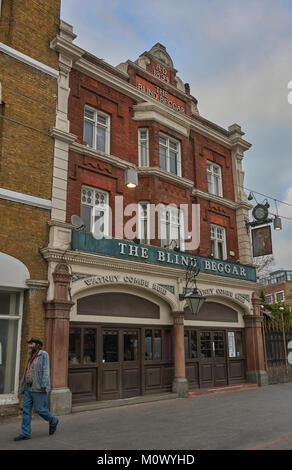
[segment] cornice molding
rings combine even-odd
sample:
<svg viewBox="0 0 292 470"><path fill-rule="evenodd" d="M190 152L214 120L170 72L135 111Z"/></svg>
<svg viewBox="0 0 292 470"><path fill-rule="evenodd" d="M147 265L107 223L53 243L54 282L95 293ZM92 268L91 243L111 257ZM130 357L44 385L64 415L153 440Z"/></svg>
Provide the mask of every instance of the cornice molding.
<svg viewBox="0 0 292 470"><path fill-rule="evenodd" d="M49 132L49 135L54 138L62 141L69 144L73 142L77 139L77 136L73 134L66 132L60 129L53 127L55 128L51 128Z"/></svg>
<svg viewBox="0 0 292 470"><path fill-rule="evenodd" d="M163 266L135 261L119 259L105 255L91 253L78 251L68 250L64 253L64 250L52 249L46 247L41 250L43 257L49 262L57 263L61 261L74 264L95 268L108 269L116 270L121 272L128 271L135 273L139 275L145 274L161 278L171 279L178 282L184 282L185 276L185 271L179 268ZM203 284L212 284L218 286L237 288L253 292L258 284L250 281L225 277L214 274L200 273L198 279L198 283Z"/></svg>
<svg viewBox="0 0 292 470"><path fill-rule="evenodd" d="M46 74L51 76L56 79L58 78L59 74L58 70L56 70L39 61L38 61L27 55L22 53L16 49L12 48L7 45L3 43L0 43L0 52L1 52L34 68Z"/></svg>
<svg viewBox="0 0 292 470"><path fill-rule="evenodd" d="M166 180L168 181L187 188L188 189L192 189L194 185L194 182L183 177L180 177L173 174L169 172L167 172L157 167L139 167L137 171L138 175L145 176L156 176L161 179Z"/></svg>
<svg viewBox="0 0 292 470"><path fill-rule="evenodd" d="M123 160L118 157L111 155L106 154L100 151L98 151L82 144L75 142L70 144L70 150L77 152L79 154L89 156L102 161L110 164L121 169L136 168L136 165L130 162Z"/></svg>
<svg viewBox="0 0 292 470"><path fill-rule="evenodd" d="M243 208L244 209L250 210L253 206L243 201L237 202L221 197L214 195L196 188L194 188L192 192L192 196L197 197L199 197L225 206L231 209L235 210Z"/></svg>

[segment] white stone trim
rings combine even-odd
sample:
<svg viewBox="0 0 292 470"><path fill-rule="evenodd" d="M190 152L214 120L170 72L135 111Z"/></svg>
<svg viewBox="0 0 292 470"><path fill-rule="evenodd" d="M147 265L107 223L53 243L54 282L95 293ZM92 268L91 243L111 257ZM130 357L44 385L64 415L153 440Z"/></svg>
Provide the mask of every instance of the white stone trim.
<svg viewBox="0 0 292 470"><path fill-rule="evenodd" d="M12 394L8 394L10 395L0 395L0 406L10 405L19 404L19 400L17 396L18 395Z"/></svg>
<svg viewBox="0 0 292 470"><path fill-rule="evenodd" d="M10 47L3 43L0 43L0 52L4 53L36 69L57 79L59 75L59 72L51 67L48 66L38 61L27 55L22 53L17 50Z"/></svg>
<svg viewBox="0 0 292 470"><path fill-rule="evenodd" d="M22 193L9 190L4 188L0 188L0 199L4 199L19 203L20 203L48 210L51 210L51 200L49 200L29 195Z"/></svg>
<svg viewBox="0 0 292 470"><path fill-rule="evenodd" d="M108 163L114 166L125 170L129 168L136 168L136 165L132 164L132 163L125 160L120 159L120 158L113 155L109 155L101 151L97 150L85 145L76 142L70 143L70 150L82 155L86 155L97 159L106 163Z"/></svg>
<svg viewBox="0 0 292 470"><path fill-rule="evenodd" d="M170 181L174 183L185 187L191 190L192 189L194 185L193 181L190 180L180 176L175 175L160 168L156 167L141 167L139 168L138 169L138 175L142 176L147 175L156 176L162 179Z"/></svg>

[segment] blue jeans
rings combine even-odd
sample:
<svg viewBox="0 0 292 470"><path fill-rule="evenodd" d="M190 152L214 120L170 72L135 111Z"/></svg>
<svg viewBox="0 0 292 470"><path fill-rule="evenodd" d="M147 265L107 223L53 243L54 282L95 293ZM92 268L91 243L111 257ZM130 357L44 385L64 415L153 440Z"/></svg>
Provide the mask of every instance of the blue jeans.
<svg viewBox="0 0 292 470"><path fill-rule="evenodd" d="M49 422L50 425L54 425L58 422L57 418L53 416L50 412L47 407L47 393L35 392L30 392L30 387L26 385L24 392L23 404L23 408L22 423L21 430L23 435L30 437L31 433L32 406L34 410L44 419Z"/></svg>

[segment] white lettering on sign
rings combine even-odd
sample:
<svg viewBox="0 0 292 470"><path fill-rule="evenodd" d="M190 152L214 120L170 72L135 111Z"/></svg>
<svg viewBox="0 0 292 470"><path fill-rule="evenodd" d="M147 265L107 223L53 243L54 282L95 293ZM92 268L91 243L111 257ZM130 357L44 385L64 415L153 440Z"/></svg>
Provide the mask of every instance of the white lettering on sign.
<svg viewBox="0 0 292 470"><path fill-rule="evenodd" d="M137 85L137 89L142 92L153 98L170 107L174 110L183 113L185 113L185 108L179 105L171 100L168 95L168 92L157 86L156 85L155 90L151 90L150 88L146 88L143 84L139 83Z"/></svg>
<svg viewBox="0 0 292 470"><path fill-rule="evenodd" d="M127 275L123 276L123 279L120 279L120 275L104 275L106 276L94 277L89 279L85 279L84 282L87 286L91 286L103 284L107 283L124 282L131 285L138 285L147 288L151 288L156 291L164 295L168 295L168 291L157 283L153 283L151 287L150 281L133 276Z"/></svg>
<svg viewBox="0 0 292 470"><path fill-rule="evenodd" d="M165 67L159 64L157 64L156 67L153 67L153 75L159 78L167 83L169 83L169 79L167 75L169 72Z"/></svg>

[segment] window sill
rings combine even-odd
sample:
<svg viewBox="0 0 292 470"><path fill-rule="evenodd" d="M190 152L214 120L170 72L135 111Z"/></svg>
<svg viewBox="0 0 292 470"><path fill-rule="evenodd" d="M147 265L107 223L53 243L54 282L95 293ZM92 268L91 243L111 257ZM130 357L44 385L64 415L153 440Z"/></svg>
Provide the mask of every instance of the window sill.
<svg viewBox="0 0 292 470"><path fill-rule="evenodd" d="M167 180L171 182L187 188L191 190L194 186L194 182L190 180L185 178L166 171L160 168L156 167L139 167L138 170L138 175L145 176L143 175L155 176L159 177L159 178Z"/></svg>
<svg viewBox="0 0 292 470"><path fill-rule="evenodd" d="M124 169L132 168L136 168L135 165L125 160L120 159L120 158L103 152L92 148L87 145L78 143L79 142L73 142L70 146L70 150L74 151L79 154L86 155L105 162L110 164L116 167Z"/></svg>

